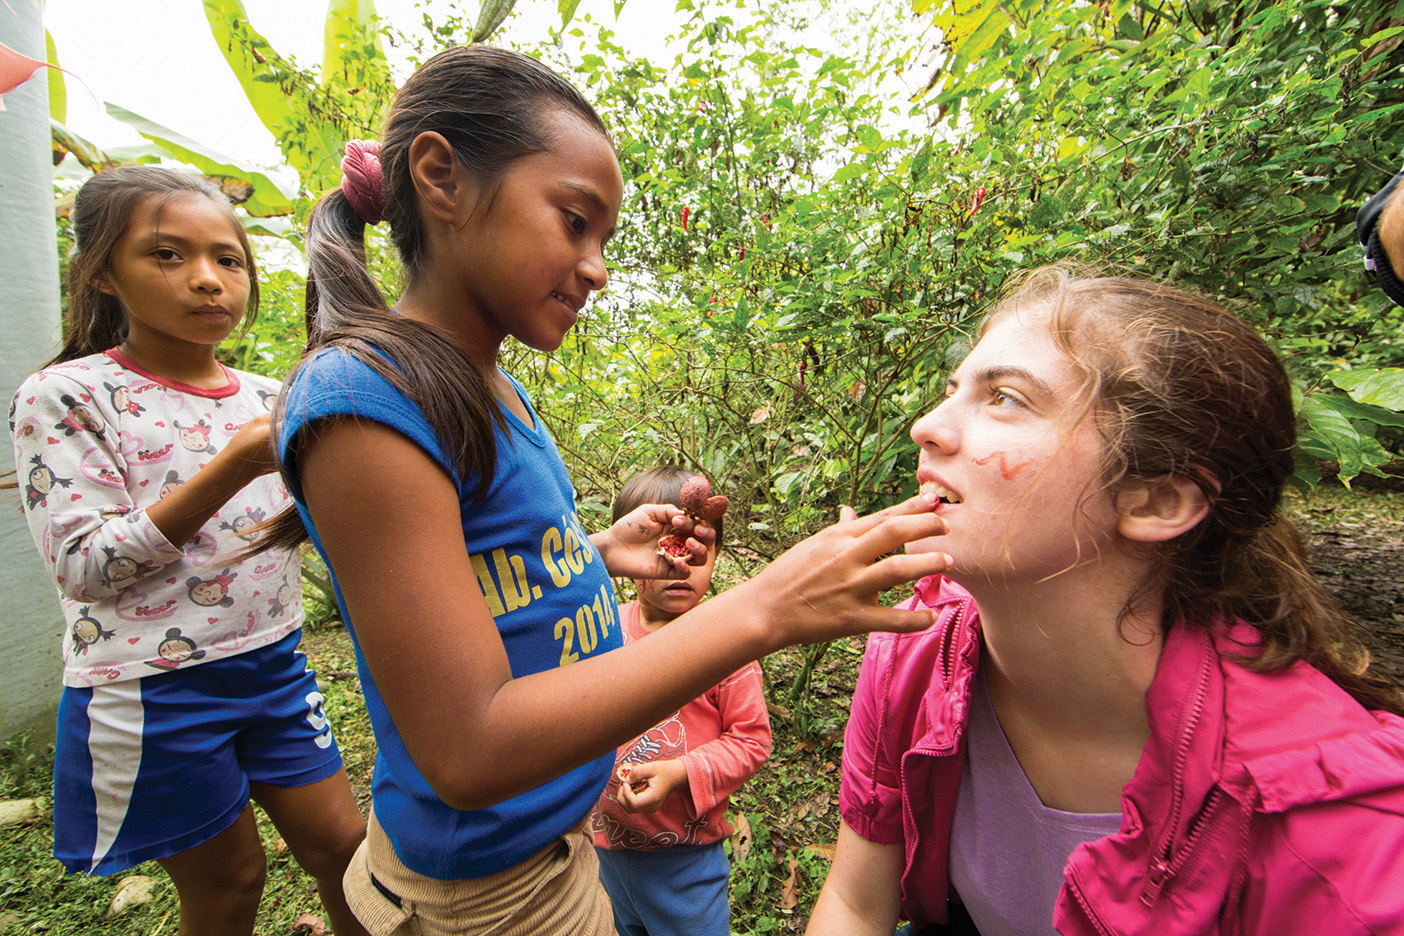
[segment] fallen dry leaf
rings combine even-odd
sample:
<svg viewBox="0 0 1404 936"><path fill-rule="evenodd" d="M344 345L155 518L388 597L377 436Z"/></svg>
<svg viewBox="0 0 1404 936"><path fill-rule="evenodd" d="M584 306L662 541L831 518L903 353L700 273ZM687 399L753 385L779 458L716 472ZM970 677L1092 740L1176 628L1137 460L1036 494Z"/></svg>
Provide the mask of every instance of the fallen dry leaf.
<svg viewBox="0 0 1404 936"><path fill-rule="evenodd" d="M798 905L797 885L799 873L799 860L791 856L788 860L788 874L782 886L782 892L780 906L782 910L792 910Z"/></svg>
<svg viewBox="0 0 1404 936"><path fill-rule="evenodd" d="M133 907L149 902L152 898L152 891L157 882L155 878L139 875L131 875L121 881L106 913L109 919Z"/></svg>
<svg viewBox="0 0 1404 936"><path fill-rule="evenodd" d="M817 843L806 846L806 851L824 859L829 861L833 860L836 850L836 843L829 843Z"/></svg>
<svg viewBox="0 0 1404 936"><path fill-rule="evenodd" d="M289 849L284 839L280 837L276 841L274 847L276 854L282 854L284 853Z"/></svg>
<svg viewBox="0 0 1404 936"><path fill-rule="evenodd" d="M39 818L42 812L40 801L35 799L22 799L0 802L0 828L18 825Z"/></svg>
<svg viewBox="0 0 1404 936"><path fill-rule="evenodd" d="M733 821L734 831L730 839L732 846L732 860L733 864L744 861L748 855L752 842L752 833L747 819L744 813L737 812Z"/></svg>
<svg viewBox="0 0 1404 936"><path fill-rule="evenodd" d="M296 936L324 936L326 931L324 921L320 915L311 913L302 913L295 921L291 932Z"/></svg>

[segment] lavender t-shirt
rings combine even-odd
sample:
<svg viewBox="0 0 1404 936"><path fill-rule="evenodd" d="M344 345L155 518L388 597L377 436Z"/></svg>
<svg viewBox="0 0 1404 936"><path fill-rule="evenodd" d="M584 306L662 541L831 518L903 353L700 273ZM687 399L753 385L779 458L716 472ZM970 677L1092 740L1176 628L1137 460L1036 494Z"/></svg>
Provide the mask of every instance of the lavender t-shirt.
<svg viewBox="0 0 1404 936"><path fill-rule="evenodd" d="M1065 812L1044 806L1025 776L1001 728L989 698L983 671L975 675L967 735L967 752L950 836L949 853L950 882L982 936L1027 936L1031 934L1053 934L1053 908L1063 882L1063 870L1071 853L1078 845L1119 831L1122 814L1085 814Z"/></svg>

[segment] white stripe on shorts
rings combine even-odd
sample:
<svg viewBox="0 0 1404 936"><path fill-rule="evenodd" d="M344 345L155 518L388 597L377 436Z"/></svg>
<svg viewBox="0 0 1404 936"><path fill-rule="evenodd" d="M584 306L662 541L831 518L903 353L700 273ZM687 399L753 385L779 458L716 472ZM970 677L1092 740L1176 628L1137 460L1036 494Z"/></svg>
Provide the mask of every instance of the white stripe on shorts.
<svg viewBox="0 0 1404 936"><path fill-rule="evenodd" d="M141 697L141 679L130 679L111 684L94 686L87 710L89 725L88 748L92 763L92 788L96 798L96 832L91 869L105 857L116 840L128 810L142 757L144 713Z"/></svg>

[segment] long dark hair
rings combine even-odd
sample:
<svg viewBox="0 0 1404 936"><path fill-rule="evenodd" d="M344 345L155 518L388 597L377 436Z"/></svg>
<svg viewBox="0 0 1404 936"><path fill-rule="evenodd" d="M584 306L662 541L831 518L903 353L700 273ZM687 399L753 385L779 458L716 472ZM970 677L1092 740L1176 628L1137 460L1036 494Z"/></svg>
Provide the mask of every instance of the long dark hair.
<svg viewBox="0 0 1404 936"><path fill-rule="evenodd" d="M1278 357L1253 328L1211 301L1160 283L1121 277L1094 276L1066 267L1048 267L1028 273L1014 282L984 324L1023 310L1050 312L1053 339L1084 375L1084 395L1105 442L1100 490L1114 491L1122 481L1175 475L1195 481L1210 505L1208 516L1190 531L1154 549L1152 572L1130 603L1155 590L1163 594L1162 626L1208 626L1221 619L1243 619L1257 628L1262 640L1247 662L1256 670L1276 670L1301 659L1321 670L1368 707L1404 713L1404 695L1367 669L1368 655L1346 615L1308 567L1300 535L1279 510L1284 486L1292 471L1297 429L1289 380Z"/></svg>
<svg viewBox="0 0 1404 936"><path fill-rule="evenodd" d="M134 165L109 168L87 179L76 195L71 216L75 248L68 264L69 304L62 323L63 341L59 352L41 367L45 367L104 351L120 344L127 335L127 317L117 297L100 291L94 280L109 269L113 252L125 234L135 208L149 198L157 199L154 221L159 226L163 208L173 200L188 197L206 198L226 212L246 257L251 292L240 329L246 332L257 312L259 300L256 266L246 232L235 215L231 203L214 184L202 178L158 166Z"/></svg>
<svg viewBox="0 0 1404 936"><path fill-rule="evenodd" d="M339 189L322 198L311 213L305 246L309 265L306 299L308 352L284 383L289 387L314 351L336 346L365 363L419 406L459 476L477 478L475 497L483 498L491 483L496 456L493 425L505 426L504 417L480 367L438 328L393 314L365 265L365 224ZM424 263L424 237L409 160L410 145L421 133L435 131L449 140L460 166L484 188L482 210L489 211L505 172L520 158L549 150L552 142L545 118L562 108L579 116L607 137L603 122L579 91L545 65L521 54L484 46L469 46L441 52L424 63L397 94L385 126L379 157L383 173L384 213L401 262L411 281ZM296 512L286 511L271 521L258 549L295 547L307 538ZM274 417L282 421L285 398Z"/></svg>

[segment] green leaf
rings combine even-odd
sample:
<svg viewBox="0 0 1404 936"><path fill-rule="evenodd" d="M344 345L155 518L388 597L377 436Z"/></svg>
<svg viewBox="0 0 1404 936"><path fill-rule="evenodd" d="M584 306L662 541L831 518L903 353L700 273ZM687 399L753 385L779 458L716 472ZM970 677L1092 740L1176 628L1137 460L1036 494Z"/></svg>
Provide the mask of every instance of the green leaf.
<svg viewBox="0 0 1404 936"><path fill-rule="evenodd" d="M1310 441L1315 441L1328 450L1339 464L1340 473L1345 480L1357 476L1363 466L1362 449L1362 439L1347 417L1331 405L1328 397L1310 396L1303 399L1302 414L1307 424L1302 445L1307 448Z"/></svg>
<svg viewBox="0 0 1404 936"><path fill-rule="evenodd" d="M291 100L278 83L280 79L272 62L282 60L262 36L249 25L248 16L240 0L203 0L203 8L213 36L260 121L275 136L296 117ZM254 54L255 50L265 61L259 62ZM245 35L250 44L245 45Z"/></svg>
<svg viewBox="0 0 1404 936"><path fill-rule="evenodd" d="M260 172L243 167L197 143L148 119L108 102L106 109L110 116L134 128L139 134L166 150L176 158L198 169L206 175L223 179L241 180L252 186L252 193L239 203L251 216L262 217L291 214L293 207L291 201L269 177Z"/></svg>
<svg viewBox="0 0 1404 936"><path fill-rule="evenodd" d="M1387 426L1404 428L1404 413L1398 412L1378 406L1358 402L1344 394L1336 395L1332 394L1333 405L1345 415L1354 420L1364 420L1379 426Z"/></svg>
<svg viewBox="0 0 1404 936"><path fill-rule="evenodd" d="M1334 385L1346 391L1352 399L1360 403L1376 406L1399 412L1404 411L1404 368L1389 367L1331 371L1325 375Z"/></svg>
<svg viewBox="0 0 1404 936"><path fill-rule="evenodd" d="M376 11L374 0L329 0L328 11L324 26L324 48L320 76L323 84L328 84L339 79L342 74L358 71L363 68L382 73L388 81L388 69L379 33L375 26ZM368 59L362 54L353 54L367 47L374 55Z"/></svg>
<svg viewBox="0 0 1404 936"><path fill-rule="evenodd" d="M580 0L558 0L558 10L561 16L561 29L564 30L573 17L579 4Z"/></svg>
<svg viewBox="0 0 1404 936"><path fill-rule="evenodd" d="M482 0L479 12L479 16L471 37L471 43L477 43L482 42L492 35L506 18L514 7L515 0ZM563 29L566 21L562 22Z"/></svg>
<svg viewBox="0 0 1404 936"><path fill-rule="evenodd" d="M1361 48L1367 48L1401 33L1404 32L1404 27L1400 26L1395 26L1378 31L1367 38L1361 44Z"/></svg>
<svg viewBox="0 0 1404 936"><path fill-rule="evenodd" d="M55 67L47 69L48 92L51 118L61 124L67 120L66 112L67 108L66 86L64 73L58 68L60 64L51 32L45 29L46 49L46 61Z"/></svg>

